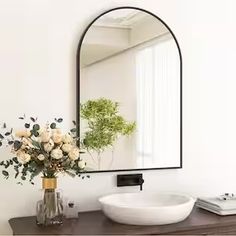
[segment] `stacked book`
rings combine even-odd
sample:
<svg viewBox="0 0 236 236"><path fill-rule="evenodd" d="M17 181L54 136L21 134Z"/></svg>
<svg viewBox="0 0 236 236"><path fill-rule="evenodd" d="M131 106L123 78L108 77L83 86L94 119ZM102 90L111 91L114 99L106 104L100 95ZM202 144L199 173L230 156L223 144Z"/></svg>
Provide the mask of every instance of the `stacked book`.
<svg viewBox="0 0 236 236"><path fill-rule="evenodd" d="M236 197L230 197L223 195L223 196L212 198L198 198L196 204L197 207L204 209L217 214L220 215L231 215L236 214Z"/></svg>

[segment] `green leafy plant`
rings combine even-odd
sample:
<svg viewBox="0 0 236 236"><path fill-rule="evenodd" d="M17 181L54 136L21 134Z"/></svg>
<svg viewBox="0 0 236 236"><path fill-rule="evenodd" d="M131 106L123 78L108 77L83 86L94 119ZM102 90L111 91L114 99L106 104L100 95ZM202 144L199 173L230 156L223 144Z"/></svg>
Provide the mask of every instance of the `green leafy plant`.
<svg viewBox="0 0 236 236"><path fill-rule="evenodd" d="M119 103L105 98L101 98L94 100L89 100L84 103L80 105L80 117L86 121L88 126L81 140L83 148L89 152L93 151L97 152L98 166L100 170L101 158L101 153L105 151L108 148L113 147L115 143L120 136L128 136L132 134L136 128L136 122L129 122L124 119L119 113Z"/></svg>

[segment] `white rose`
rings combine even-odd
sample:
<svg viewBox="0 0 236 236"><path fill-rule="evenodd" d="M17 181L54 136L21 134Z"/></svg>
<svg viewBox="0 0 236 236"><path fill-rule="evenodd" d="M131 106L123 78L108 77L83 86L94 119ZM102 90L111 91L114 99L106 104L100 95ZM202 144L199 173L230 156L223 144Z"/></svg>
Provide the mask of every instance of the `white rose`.
<svg viewBox="0 0 236 236"><path fill-rule="evenodd" d="M43 131L40 135L41 142L49 142L50 138L50 132L46 131Z"/></svg>
<svg viewBox="0 0 236 236"><path fill-rule="evenodd" d="M28 138L26 137L30 137L31 134L29 130L19 130L21 131L17 131L15 134L15 136L20 138L24 137Z"/></svg>
<svg viewBox="0 0 236 236"><path fill-rule="evenodd" d="M25 164L31 160L31 156L28 154L22 151L18 151L17 153L17 157L18 161L22 164Z"/></svg>
<svg viewBox="0 0 236 236"><path fill-rule="evenodd" d="M45 143L43 147L45 148L43 149L47 152L50 152L53 148L54 147L54 143L53 140L50 139L48 143Z"/></svg>
<svg viewBox="0 0 236 236"><path fill-rule="evenodd" d="M43 161L45 158L46 157L42 154L41 154L37 156L38 160Z"/></svg>
<svg viewBox="0 0 236 236"><path fill-rule="evenodd" d="M79 157L80 153L78 148L76 147L74 148L70 151L68 155L69 155L69 158L73 160L77 160Z"/></svg>
<svg viewBox="0 0 236 236"><path fill-rule="evenodd" d="M62 149L64 152L69 153L72 149L72 145L70 144L64 144L62 147Z"/></svg>
<svg viewBox="0 0 236 236"><path fill-rule="evenodd" d="M52 138L54 142L54 143L58 144L62 142L62 136L60 135L53 135Z"/></svg>
<svg viewBox="0 0 236 236"><path fill-rule="evenodd" d="M57 128L59 129L53 129L52 132L53 135L62 135L62 133L61 129Z"/></svg>
<svg viewBox="0 0 236 236"><path fill-rule="evenodd" d="M54 142L54 143L58 144L62 142L62 134L60 129L55 129L54 131L53 129L52 139Z"/></svg>
<svg viewBox="0 0 236 236"><path fill-rule="evenodd" d="M63 143L68 144L73 142L73 137L72 139L71 135L67 134L65 135L64 135L62 139Z"/></svg>
<svg viewBox="0 0 236 236"><path fill-rule="evenodd" d="M82 160L81 159L78 163L78 167L81 169L84 169L86 165L86 162Z"/></svg>
<svg viewBox="0 0 236 236"><path fill-rule="evenodd" d="M61 159L63 157L63 153L61 149L57 148L53 150L52 149L51 156L52 158L57 159Z"/></svg>

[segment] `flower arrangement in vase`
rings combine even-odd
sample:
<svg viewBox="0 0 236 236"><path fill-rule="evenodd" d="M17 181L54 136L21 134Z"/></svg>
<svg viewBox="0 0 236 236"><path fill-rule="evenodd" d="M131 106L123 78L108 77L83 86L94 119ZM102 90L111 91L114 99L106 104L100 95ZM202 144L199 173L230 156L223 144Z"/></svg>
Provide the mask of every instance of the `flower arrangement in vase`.
<svg viewBox="0 0 236 236"><path fill-rule="evenodd" d="M28 179L33 184L33 179L40 174L42 175L42 186L44 190L44 196L42 201L38 202L37 206L38 212L38 224L46 225L62 223L62 211L63 209L61 197L57 191L57 178L58 174L63 173L67 174L73 177L77 175L79 176L84 171L86 164L80 156L80 151L77 145L78 141L78 137L76 135L76 128L71 129L70 132L65 133L57 126L64 121L62 118L55 119L54 121L41 127L37 122L36 118L31 117L29 122L26 121L26 116L18 118L24 121L24 128L15 132L13 128L8 128L5 122L2 127L3 129L0 135L0 146L3 146L4 143L9 146L13 157L4 161L0 161L0 166L4 167L2 173L7 180L10 175L8 171L8 168L12 167L15 172L15 178L19 178L24 181ZM23 182L17 182L21 184Z"/></svg>

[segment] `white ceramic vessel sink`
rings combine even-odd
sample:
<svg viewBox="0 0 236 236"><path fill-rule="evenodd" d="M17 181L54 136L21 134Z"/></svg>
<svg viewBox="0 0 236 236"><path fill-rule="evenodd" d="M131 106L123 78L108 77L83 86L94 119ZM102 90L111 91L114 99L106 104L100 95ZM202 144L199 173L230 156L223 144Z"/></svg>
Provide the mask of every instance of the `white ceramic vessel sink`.
<svg viewBox="0 0 236 236"><path fill-rule="evenodd" d="M175 223L182 221L188 217L192 210L195 202L194 198L188 196L175 194L164 194L130 193L122 193L120 194L114 194L103 197L99 199L100 204L101 203L104 214L111 219L119 223L137 225L159 225Z"/></svg>

